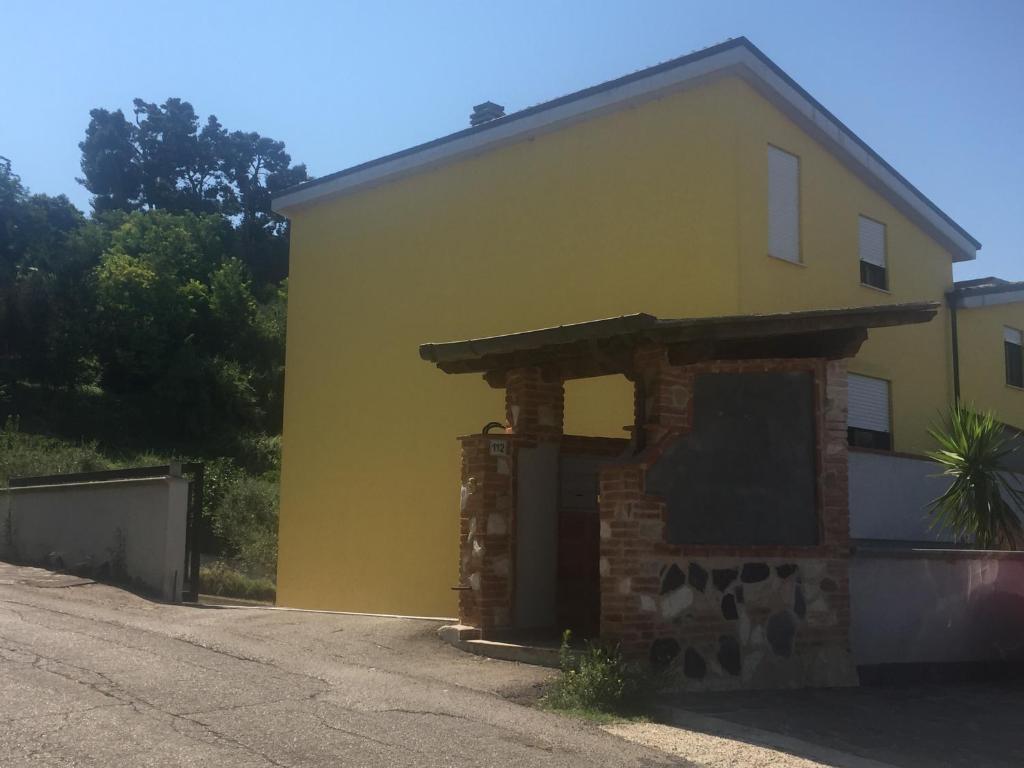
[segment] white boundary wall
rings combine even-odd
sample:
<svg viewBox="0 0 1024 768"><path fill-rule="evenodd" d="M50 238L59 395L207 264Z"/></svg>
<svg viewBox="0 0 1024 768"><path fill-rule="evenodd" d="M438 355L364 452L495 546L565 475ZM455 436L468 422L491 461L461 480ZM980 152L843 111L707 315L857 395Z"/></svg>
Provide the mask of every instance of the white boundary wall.
<svg viewBox="0 0 1024 768"><path fill-rule="evenodd" d="M930 528L928 505L948 488L949 480L935 476L942 470L936 463L923 459L890 454L851 450L849 458L850 534L852 539L889 540L912 542L949 542L950 537Z"/></svg>
<svg viewBox="0 0 1024 768"><path fill-rule="evenodd" d="M188 481L179 477L132 479L12 488L0 492L0 553L19 562L51 565L59 559L65 569L97 572L106 571L113 576L122 575L133 583L167 602L180 600L184 563Z"/></svg>

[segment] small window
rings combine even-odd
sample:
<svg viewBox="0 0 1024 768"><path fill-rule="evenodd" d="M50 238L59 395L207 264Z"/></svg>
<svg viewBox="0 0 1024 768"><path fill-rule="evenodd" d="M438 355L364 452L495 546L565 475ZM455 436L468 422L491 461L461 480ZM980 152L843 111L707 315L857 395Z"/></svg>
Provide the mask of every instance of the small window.
<svg viewBox="0 0 1024 768"><path fill-rule="evenodd" d="M892 450L890 408L890 384L886 380L853 374L848 375L848 441L850 446L886 450Z"/></svg>
<svg viewBox="0 0 1024 768"><path fill-rule="evenodd" d="M1006 327L1003 332L1006 370L1006 383L1011 386L1024 388L1024 335L1021 330Z"/></svg>
<svg viewBox="0 0 1024 768"><path fill-rule="evenodd" d="M799 234L800 220L799 169L799 158L775 147L769 145L768 150L768 252L772 256L793 262L800 262L800 239Z"/></svg>
<svg viewBox="0 0 1024 768"><path fill-rule="evenodd" d="M859 216L859 242L860 276L862 284L885 290L888 289L886 246L886 228L884 224L864 216Z"/></svg>

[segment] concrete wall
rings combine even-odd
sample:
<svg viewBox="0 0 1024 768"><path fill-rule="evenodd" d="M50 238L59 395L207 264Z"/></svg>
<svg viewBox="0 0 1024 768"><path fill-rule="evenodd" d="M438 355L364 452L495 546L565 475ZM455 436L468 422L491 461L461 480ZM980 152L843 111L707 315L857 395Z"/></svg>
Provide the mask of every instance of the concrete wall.
<svg viewBox="0 0 1024 768"><path fill-rule="evenodd" d="M918 550L894 552L858 552L850 564L851 618L851 643L855 662L859 665L902 663L933 663L1024 660L1024 553Z"/></svg>
<svg viewBox="0 0 1024 768"><path fill-rule="evenodd" d="M179 600L183 575L188 482L182 478L164 477L6 489L0 495L0 521L3 525L2 542L7 557L25 563L54 564L59 559L64 568L104 574L113 579L124 579L164 600Z"/></svg>
<svg viewBox="0 0 1024 768"><path fill-rule="evenodd" d="M948 535L930 529L930 519L927 509L929 503L943 493L948 486L948 480L936 476L939 471L938 465L927 460L881 453L858 451L851 448L849 455L850 535L854 539L894 540L912 542L939 542L951 540Z"/></svg>

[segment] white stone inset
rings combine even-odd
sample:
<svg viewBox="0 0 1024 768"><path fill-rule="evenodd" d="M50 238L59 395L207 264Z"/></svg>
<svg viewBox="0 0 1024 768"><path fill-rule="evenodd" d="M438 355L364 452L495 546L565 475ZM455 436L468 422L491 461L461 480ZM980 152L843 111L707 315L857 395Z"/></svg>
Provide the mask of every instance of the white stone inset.
<svg viewBox="0 0 1024 768"><path fill-rule="evenodd" d="M693 603L694 595L692 590L688 587L684 586L672 592L661 599L661 610L663 618L670 620L675 618Z"/></svg>

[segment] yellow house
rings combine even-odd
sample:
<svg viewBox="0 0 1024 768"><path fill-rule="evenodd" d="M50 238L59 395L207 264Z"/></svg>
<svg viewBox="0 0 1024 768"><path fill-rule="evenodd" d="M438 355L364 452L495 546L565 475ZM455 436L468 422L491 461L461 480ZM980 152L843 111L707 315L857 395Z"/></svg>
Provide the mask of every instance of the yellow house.
<svg viewBox="0 0 1024 768"><path fill-rule="evenodd" d="M291 218L292 236L278 594L282 605L363 612L454 616L458 575L459 447L453 437L504 417L501 394L465 377L448 377L418 359L417 345L644 312L663 317L718 316L943 300L944 304L931 323L875 330L850 368L850 440L853 445L914 453L930 447L926 429L960 389L964 399L995 410L1007 424L1024 428L1024 392L1016 375L1024 318L1024 287L1011 285L954 288L952 263L976 258L978 243L746 39L740 38L507 116L494 104L481 105L469 129L287 190L275 199L275 210ZM632 419L632 390L622 377L566 383L566 433L619 436ZM958 376L954 376L954 338L950 303L956 307Z"/></svg>

